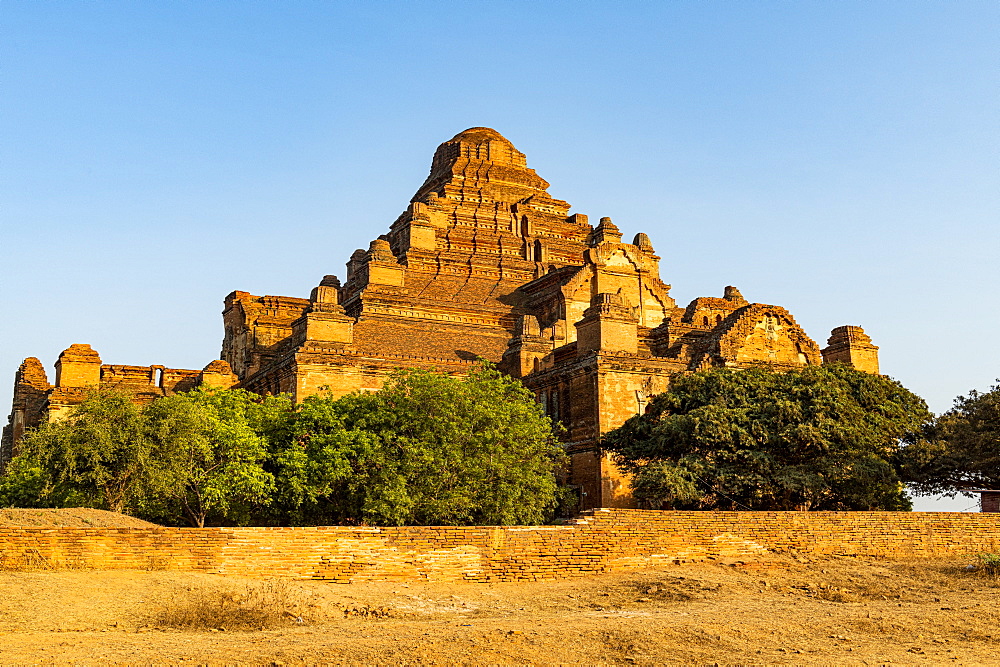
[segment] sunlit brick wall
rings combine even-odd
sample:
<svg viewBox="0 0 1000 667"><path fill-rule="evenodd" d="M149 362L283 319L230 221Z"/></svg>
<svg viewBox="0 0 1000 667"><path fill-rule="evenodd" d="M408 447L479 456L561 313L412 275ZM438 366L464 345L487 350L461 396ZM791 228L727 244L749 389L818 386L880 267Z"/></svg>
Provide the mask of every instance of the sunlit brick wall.
<svg viewBox="0 0 1000 667"><path fill-rule="evenodd" d="M346 527L259 528L0 528L0 569L139 569L193 571L226 574L325 579L344 583L371 580L498 581L557 579L703 560L710 557L757 561L789 553L819 556L841 555L896 559L938 557L1000 551L1000 514L869 512L685 512L612 509L593 511L572 525L519 527L410 527L388 528Z"/></svg>

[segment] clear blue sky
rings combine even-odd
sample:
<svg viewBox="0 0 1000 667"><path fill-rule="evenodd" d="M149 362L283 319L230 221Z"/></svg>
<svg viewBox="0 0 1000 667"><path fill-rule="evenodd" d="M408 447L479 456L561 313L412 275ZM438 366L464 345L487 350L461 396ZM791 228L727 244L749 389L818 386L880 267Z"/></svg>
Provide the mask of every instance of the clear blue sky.
<svg viewBox="0 0 1000 667"><path fill-rule="evenodd" d="M0 401L6 415L15 369L24 357L37 355L50 370L59 352L73 342L89 342L107 362L199 368L220 355L222 299L231 289L304 297L325 273L341 274L351 251L384 232L425 177L435 145L470 126L492 126L510 138L551 186L550 192L593 218L610 215L627 236L646 231L662 258L662 276L680 303L737 284L749 300L786 306L821 346L833 326L859 323L881 347L882 369L925 398L938 413L971 388L986 389L1000 374L998 267L1000 207L1000 2L847 2L56 2L2 0L0 14Z"/></svg>

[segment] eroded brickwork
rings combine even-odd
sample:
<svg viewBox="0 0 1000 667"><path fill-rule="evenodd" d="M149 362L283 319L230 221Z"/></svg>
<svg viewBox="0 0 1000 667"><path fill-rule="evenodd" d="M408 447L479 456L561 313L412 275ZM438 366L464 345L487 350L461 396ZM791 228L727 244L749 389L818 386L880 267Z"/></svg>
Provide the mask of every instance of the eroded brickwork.
<svg viewBox="0 0 1000 667"><path fill-rule="evenodd" d="M363 527L90 529L86 528L0 528L0 569L34 568L117 569L165 569L242 575L324 579L339 582L410 580L486 582L561 579L611 572L654 568L715 557L753 561L769 561L782 554L908 559L969 555L1000 550L1000 514L870 512L684 512L628 510L597 510L567 526L367 528Z"/></svg>
<svg viewBox="0 0 1000 667"><path fill-rule="evenodd" d="M24 428L79 402L87 386L123 386L143 401L196 385L238 386L260 393L290 393L297 400L324 390L337 397L357 390L375 390L399 367L429 368L461 376L481 356L532 388L550 416L563 423L572 463L568 481L579 490L581 508L633 505L626 478L594 450L600 437L643 409L651 396L666 389L673 375L715 366L739 367L763 362L786 370L838 360L877 374L877 349L859 327L838 327L822 352L783 307L748 302L736 288L728 285L721 297L699 297L679 307L660 276L659 259L647 234L639 233L627 244L618 226L606 216L594 227L585 215L568 213L571 205L548 194L549 184L527 165L526 157L494 129L472 128L439 145L428 176L386 234L350 254L344 282L327 274L306 298L232 292L225 300L222 359L199 371L104 365L89 346L74 345L60 357L54 388L32 366L19 373L18 388L4 443L8 453Z"/></svg>
<svg viewBox="0 0 1000 667"><path fill-rule="evenodd" d="M0 444L0 471L11 457L16 454L16 446L26 429L38 426L44 418L47 396L52 389L43 366L37 358L29 357L22 362L15 376L13 405L8 424L4 427Z"/></svg>
<svg viewBox="0 0 1000 667"><path fill-rule="evenodd" d="M859 326L842 326L834 329L828 340L828 347L822 350L823 363L842 362L869 373L878 374L879 370L878 355L878 347L872 344L871 338Z"/></svg>
<svg viewBox="0 0 1000 667"><path fill-rule="evenodd" d="M49 383L43 366L37 358L29 358L24 361L16 374L12 409L0 448L0 469L17 453L17 444L27 428L35 427L46 421L62 418L83 401L88 391L95 389L117 389L130 394L137 403L146 403L160 397L190 390L202 385L229 389L239 384L239 379L226 362L219 360L212 362L203 371L167 368L159 365L141 366L104 364L99 354L87 344L73 344L59 355L55 365L55 383Z"/></svg>

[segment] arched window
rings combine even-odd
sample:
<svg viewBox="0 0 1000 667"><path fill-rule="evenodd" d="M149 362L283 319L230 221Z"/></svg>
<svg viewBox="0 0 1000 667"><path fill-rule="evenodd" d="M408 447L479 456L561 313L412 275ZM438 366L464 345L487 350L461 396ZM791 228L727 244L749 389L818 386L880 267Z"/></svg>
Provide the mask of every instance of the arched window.
<svg viewBox="0 0 1000 667"><path fill-rule="evenodd" d="M709 318L706 316L704 316L703 319L703 326L708 326L709 324Z"/></svg>
<svg viewBox="0 0 1000 667"><path fill-rule="evenodd" d="M721 315L716 315L715 321L716 319L716 325L721 324L722 320L723 319Z"/></svg>

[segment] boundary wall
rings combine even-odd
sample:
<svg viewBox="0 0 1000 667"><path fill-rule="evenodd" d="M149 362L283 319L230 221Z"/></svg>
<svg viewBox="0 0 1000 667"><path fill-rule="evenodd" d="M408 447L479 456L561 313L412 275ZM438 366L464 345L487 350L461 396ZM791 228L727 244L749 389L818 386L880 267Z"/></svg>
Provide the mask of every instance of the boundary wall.
<svg viewBox="0 0 1000 667"><path fill-rule="evenodd" d="M930 558L1000 551L1000 514L893 512L705 512L597 509L563 526L435 527L151 528L66 528L0 527L0 570L33 569L156 569L242 575L324 579L342 583L379 580L473 581L477 582L558 579L716 558L763 562L783 553L822 556L842 555L892 559Z"/></svg>

